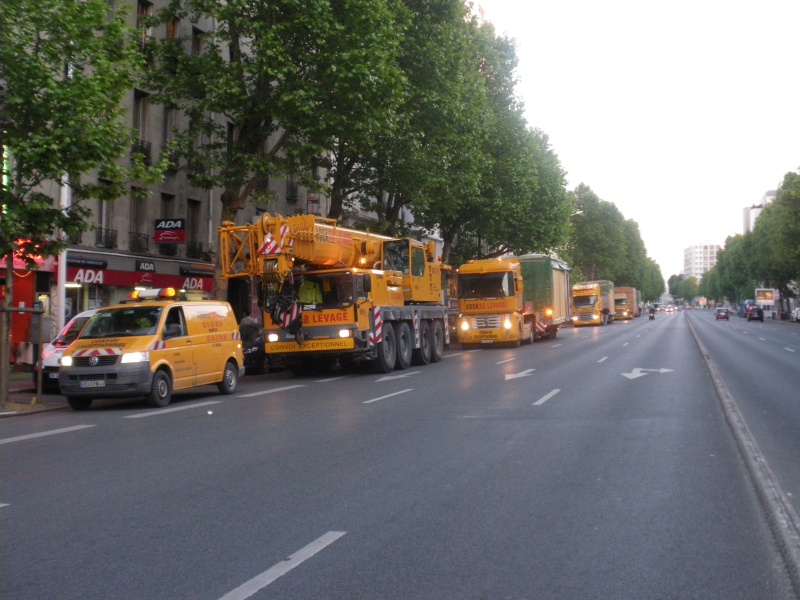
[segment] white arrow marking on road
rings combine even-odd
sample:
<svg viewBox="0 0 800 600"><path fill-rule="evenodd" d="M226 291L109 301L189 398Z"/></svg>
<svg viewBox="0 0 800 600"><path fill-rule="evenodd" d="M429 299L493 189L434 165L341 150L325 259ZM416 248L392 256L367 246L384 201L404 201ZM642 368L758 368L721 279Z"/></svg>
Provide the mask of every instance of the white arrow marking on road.
<svg viewBox="0 0 800 600"><path fill-rule="evenodd" d="M647 372L652 372L663 373L672 372L672 370L664 368L658 369L652 369L634 368L631 373L622 373L622 375L631 380L640 377L647 375Z"/></svg>
<svg viewBox="0 0 800 600"><path fill-rule="evenodd" d="M536 369L527 369L519 373L513 374L506 374L505 376L505 380L514 379L522 377L529 376Z"/></svg>
<svg viewBox="0 0 800 600"><path fill-rule="evenodd" d="M398 375L386 376L379 378L376 382L386 381L409 377L407 376L418 374L421 372L419 371L415 371L413 372L406 372Z"/></svg>

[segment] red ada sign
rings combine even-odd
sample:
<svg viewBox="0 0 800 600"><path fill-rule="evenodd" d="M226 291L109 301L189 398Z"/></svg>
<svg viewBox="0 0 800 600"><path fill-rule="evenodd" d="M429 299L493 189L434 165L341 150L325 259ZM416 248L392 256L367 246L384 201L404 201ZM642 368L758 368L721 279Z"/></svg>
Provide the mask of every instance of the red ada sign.
<svg viewBox="0 0 800 600"><path fill-rule="evenodd" d="M186 219L156 219L154 227L154 241L157 243L181 243L186 241Z"/></svg>

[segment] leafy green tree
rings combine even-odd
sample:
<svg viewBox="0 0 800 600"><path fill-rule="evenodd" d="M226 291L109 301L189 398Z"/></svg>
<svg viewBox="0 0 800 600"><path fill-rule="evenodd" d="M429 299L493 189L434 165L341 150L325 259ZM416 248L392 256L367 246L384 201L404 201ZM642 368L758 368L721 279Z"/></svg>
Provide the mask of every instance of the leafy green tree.
<svg viewBox="0 0 800 600"><path fill-rule="evenodd" d="M615 281L616 274L624 270L626 244L624 218L614 204L601 200L587 185L582 183L574 191L576 215L572 218L573 232L570 245L570 257L580 268L585 278L589 280L606 279Z"/></svg>
<svg viewBox="0 0 800 600"><path fill-rule="evenodd" d="M142 57L120 11L110 18L107 3L102 0L4 0L0 16L0 143L5 155L0 191L0 256L6 257L6 310L10 307L13 284L13 256L35 268L34 256L55 256L65 245L65 241L53 233L59 230L71 236L87 229L86 219L90 212L83 203L88 198L112 200L121 194L126 180L131 176L144 175L140 160L138 170L132 174L116 162L131 146L132 132L123 122L123 98L132 85ZM45 182L54 182L61 187L71 185L71 204L65 207L55 206L52 198L43 192ZM84 180L84 174L101 171L105 184L97 185ZM8 369L8 338L5 334L0 369ZM4 312L5 332L10 328L9 313Z"/></svg>
<svg viewBox="0 0 800 600"><path fill-rule="evenodd" d="M205 0L173 0L153 18L156 23L178 20L216 24L204 37L166 39L154 44L157 66L151 70L148 82L156 101L182 110L191 122L189 129L175 134L198 186L207 189L221 188L222 221L231 221L264 187L270 176L292 174L313 190L324 186L313 175L316 166L326 166L336 178L331 190L331 216L338 216L345 196L359 185L356 173L360 156L371 153L371 139L394 130L393 111L401 95L402 76L393 60L405 26L395 2L384 0L345 0L334 3L324 0L231 0L219 3Z"/></svg>
<svg viewBox="0 0 800 600"><path fill-rule="evenodd" d="M665 285L661 270L657 263L652 258L648 257L645 260L645 265L643 277L640 283L643 300L649 302L657 302L665 290Z"/></svg>
<svg viewBox="0 0 800 600"><path fill-rule="evenodd" d="M476 200L486 159L483 150L488 134L489 107L485 83L479 71L479 27L460 0L404 0L413 18L401 49L399 62L408 82L406 99L397 111L398 126L393 133L381 137L374 162L375 180L373 188L359 198L363 207L376 212L380 220L379 229L390 234L399 233L403 228L401 215L404 208L413 212L417 224L431 228L440 225L445 239L445 259L452 231L460 225L448 223L447 217L460 215L464 206Z"/></svg>

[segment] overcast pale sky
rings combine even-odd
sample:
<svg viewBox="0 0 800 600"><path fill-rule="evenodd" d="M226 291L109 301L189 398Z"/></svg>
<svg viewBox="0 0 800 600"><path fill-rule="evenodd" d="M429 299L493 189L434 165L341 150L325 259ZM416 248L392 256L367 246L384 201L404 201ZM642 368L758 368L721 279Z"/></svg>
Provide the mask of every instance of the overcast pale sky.
<svg viewBox="0 0 800 600"><path fill-rule="evenodd" d="M517 92L525 102L528 124L545 132L567 173L569 190L583 181L602 199L614 203L626 218L637 221L649 255L659 264L665 279L683 272L683 250L693 244L707 242L723 245L727 236L743 232L743 208L759 202L766 191L777 188L786 172L800 169L800 0L762 0L758 2L711 0L676 0L656 3L643 0L482 0L475 2L500 33L516 39L519 62Z"/></svg>

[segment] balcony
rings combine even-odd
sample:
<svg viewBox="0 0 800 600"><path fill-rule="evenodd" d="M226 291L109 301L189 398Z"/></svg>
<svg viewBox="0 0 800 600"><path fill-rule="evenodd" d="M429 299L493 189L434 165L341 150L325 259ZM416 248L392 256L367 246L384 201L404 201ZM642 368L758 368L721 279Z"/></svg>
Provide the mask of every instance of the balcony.
<svg viewBox="0 0 800 600"><path fill-rule="evenodd" d="M159 244L158 254L166 256L176 256L178 253L178 248L177 244L171 243L166 244Z"/></svg>
<svg viewBox="0 0 800 600"><path fill-rule="evenodd" d="M147 235L134 232L129 232L129 247L130 251L135 252L144 253L149 252L149 240Z"/></svg>
<svg viewBox="0 0 800 600"><path fill-rule="evenodd" d="M118 231L99 227L95 231L96 235L95 240L95 245L98 247L110 249L116 248L117 244L117 232Z"/></svg>
<svg viewBox="0 0 800 600"><path fill-rule="evenodd" d="M167 167L169 171L177 171L179 167L180 156L180 152L176 150L168 151L168 146L164 145L162 147L162 154L168 152L168 163Z"/></svg>
<svg viewBox="0 0 800 600"><path fill-rule="evenodd" d="M203 244L200 242L188 241L186 244L186 257L194 259L204 259Z"/></svg>
<svg viewBox="0 0 800 600"><path fill-rule="evenodd" d="M67 235L66 238L67 243L73 245L82 245L82 232L78 232L71 235Z"/></svg>
<svg viewBox="0 0 800 600"><path fill-rule="evenodd" d="M152 144L143 140L137 138L134 142L131 148L131 154L143 154L143 164L150 165L152 161Z"/></svg>

